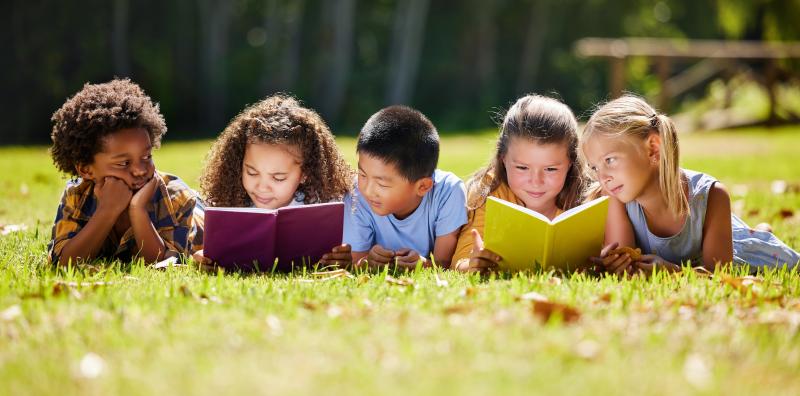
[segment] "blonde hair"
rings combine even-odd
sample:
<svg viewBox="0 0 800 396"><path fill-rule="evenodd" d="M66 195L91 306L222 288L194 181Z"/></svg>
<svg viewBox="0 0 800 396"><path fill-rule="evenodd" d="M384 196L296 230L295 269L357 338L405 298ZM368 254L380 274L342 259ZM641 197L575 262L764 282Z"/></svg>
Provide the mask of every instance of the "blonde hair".
<svg viewBox="0 0 800 396"><path fill-rule="evenodd" d="M580 138L581 147L596 133L616 138L634 137L644 141L654 132L658 133L661 140L659 151L659 185L664 199L671 213L676 217L690 215L688 199L683 191L684 183L679 166L679 145L677 131L673 122L668 116L659 113L643 99L634 95L627 94L619 98L606 103L598 107L588 121Z"/></svg>
<svg viewBox="0 0 800 396"><path fill-rule="evenodd" d="M496 152L489 165L473 174L467 183L467 206L469 210L474 210L483 205L488 195L495 191L502 183L508 184L503 158L507 153L511 138L523 138L541 144L566 144L570 164L564 186L556 198L556 206L564 211L581 204L588 179L578 155L578 146L577 121L573 113L567 105L553 98L533 94L529 94L517 100L505 114L496 145Z"/></svg>

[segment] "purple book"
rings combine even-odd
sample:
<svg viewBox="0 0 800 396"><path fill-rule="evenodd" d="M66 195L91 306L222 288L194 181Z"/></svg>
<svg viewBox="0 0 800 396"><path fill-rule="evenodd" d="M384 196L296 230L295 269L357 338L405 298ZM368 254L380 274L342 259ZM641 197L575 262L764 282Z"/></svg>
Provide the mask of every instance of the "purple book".
<svg viewBox="0 0 800 396"><path fill-rule="evenodd" d="M245 208L207 207L205 211L204 254L222 267L233 269L268 271L275 269L282 271L289 271L294 267L313 264L334 247L342 243L344 204L340 202L287 207L274 210L254 208Z"/></svg>

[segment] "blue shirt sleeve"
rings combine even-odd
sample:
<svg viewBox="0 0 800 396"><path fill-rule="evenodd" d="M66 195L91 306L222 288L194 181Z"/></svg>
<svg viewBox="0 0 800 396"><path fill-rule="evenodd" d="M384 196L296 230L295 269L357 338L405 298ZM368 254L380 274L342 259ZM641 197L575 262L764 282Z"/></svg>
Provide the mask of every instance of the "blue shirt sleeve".
<svg viewBox="0 0 800 396"><path fill-rule="evenodd" d="M344 198L344 208L343 243L350 244L353 252L365 252L372 248L375 238L375 231L373 223L370 216L370 211L363 199L353 193L349 193Z"/></svg>
<svg viewBox="0 0 800 396"><path fill-rule="evenodd" d="M436 197L439 209L435 222L435 233L437 237L451 233L458 230L463 225L467 223L466 194L465 185L458 177L453 174L449 173L441 181L439 191L436 192Z"/></svg>

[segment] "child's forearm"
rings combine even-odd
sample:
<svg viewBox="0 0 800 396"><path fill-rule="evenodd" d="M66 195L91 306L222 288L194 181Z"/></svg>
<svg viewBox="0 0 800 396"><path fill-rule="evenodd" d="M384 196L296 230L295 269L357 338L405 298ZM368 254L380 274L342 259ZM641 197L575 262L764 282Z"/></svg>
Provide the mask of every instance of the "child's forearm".
<svg viewBox="0 0 800 396"><path fill-rule="evenodd" d="M137 247L140 255L145 261L150 263L158 261L164 258L166 250L165 244L163 240L156 230L150 219L146 210L130 208L130 219Z"/></svg>
<svg viewBox="0 0 800 396"><path fill-rule="evenodd" d="M79 231L77 235L66 242L59 255L58 265L64 265L68 264L70 260L82 259L86 260L94 258L100 250L114 225L120 213L115 213L104 211L99 208L83 228Z"/></svg>

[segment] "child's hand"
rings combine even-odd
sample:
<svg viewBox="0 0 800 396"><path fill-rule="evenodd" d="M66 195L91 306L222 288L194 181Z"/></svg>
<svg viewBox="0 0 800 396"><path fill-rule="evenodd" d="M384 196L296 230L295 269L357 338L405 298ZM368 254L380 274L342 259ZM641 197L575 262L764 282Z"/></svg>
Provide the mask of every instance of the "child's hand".
<svg viewBox="0 0 800 396"><path fill-rule="evenodd" d="M152 198L157 186L157 175L153 175L150 180L135 193L130 200L130 206L132 210L147 210L147 206L149 202Z"/></svg>
<svg viewBox="0 0 800 396"><path fill-rule="evenodd" d="M95 182L94 189L94 193L97 197L98 201L98 211L109 211L117 216L124 211L130 203L132 195L131 190L123 180L112 176L107 176Z"/></svg>
<svg viewBox="0 0 800 396"><path fill-rule="evenodd" d="M502 258L491 250L485 249L484 244L480 235L476 229L471 230L474 242L472 251L470 256L468 268L464 269L468 272L477 272L484 273L492 271L498 267L498 263Z"/></svg>
<svg viewBox="0 0 800 396"><path fill-rule="evenodd" d="M203 250L199 250L192 255L193 260L199 264L199 268L204 271L213 272L217 269L213 262L210 258L204 256Z"/></svg>
<svg viewBox="0 0 800 396"><path fill-rule="evenodd" d="M667 261L656 255L648 254L642 256L635 264L638 270L649 274L653 272L657 268L670 272L678 272L681 270L680 266Z"/></svg>
<svg viewBox="0 0 800 396"><path fill-rule="evenodd" d="M618 247L618 243L615 242L603 248L599 257L593 257L589 259L596 264L602 265L606 271L610 272L623 277L638 270L628 253L623 253L619 254L615 253L610 254L610 252Z"/></svg>
<svg viewBox="0 0 800 396"><path fill-rule="evenodd" d="M330 252L323 255L321 261L320 259L320 264L327 266L329 265L342 266L347 266L351 264L352 260L351 246L348 244L343 244L333 248Z"/></svg>
<svg viewBox="0 0 800 396"><path fill-rule="evenodd" d="M430 265L429 261L419 255L419 253L413 250L407 248L399 250L395 253L395 260L398 267L402 268L411 269L415 269L419 261L422 260L422 267L429 267Z"/></svg>
<svg viewBox="0 0 800 396"><path fill-rule="evenodd" d="M389 264L395 256L395 252L391 250L386 249L379 245L374 245L369 251L367 257L364 258L367 260L369 266L374 267L378 267Z"/></svg>

